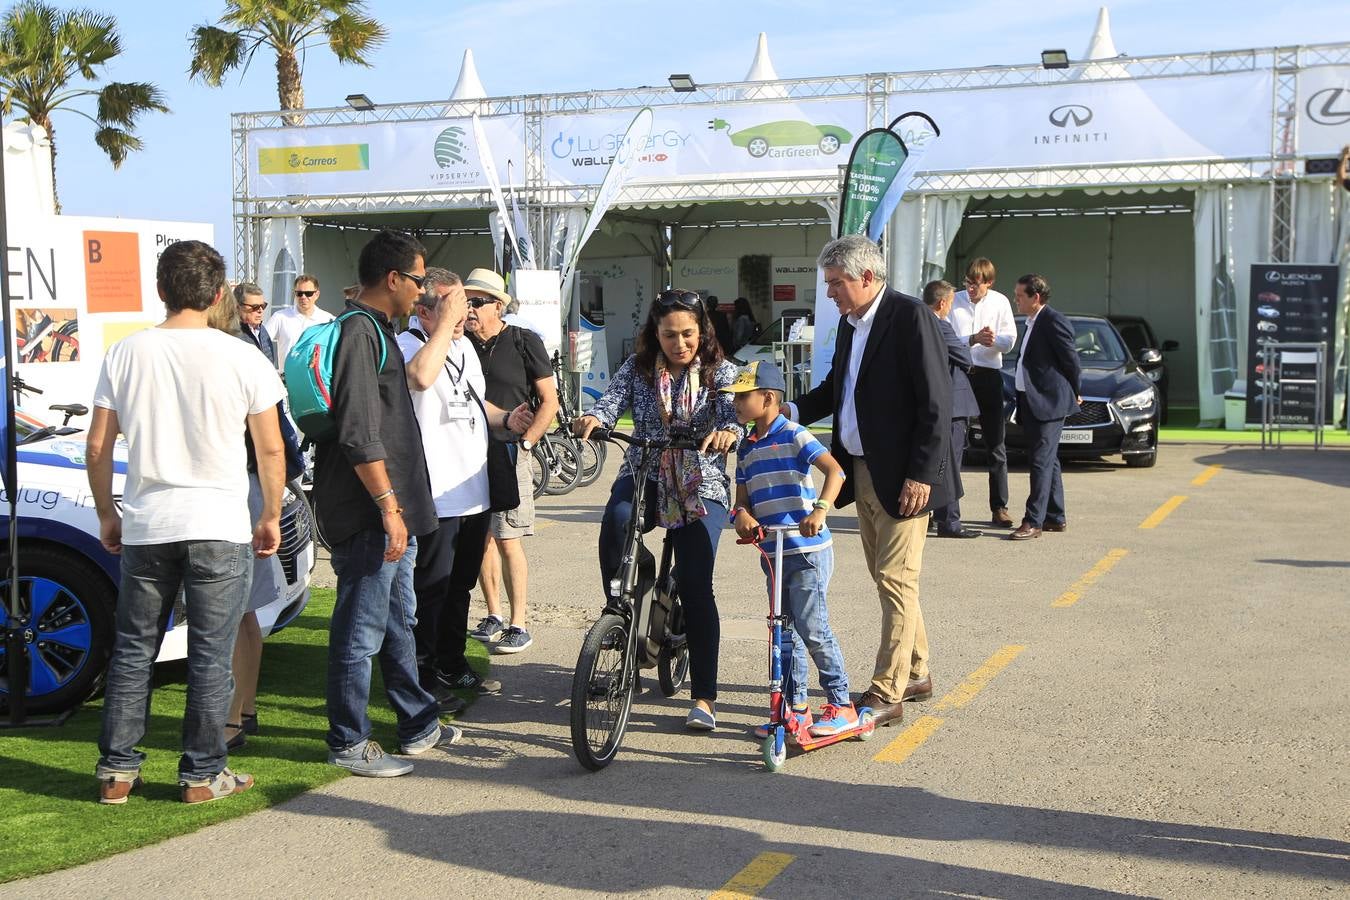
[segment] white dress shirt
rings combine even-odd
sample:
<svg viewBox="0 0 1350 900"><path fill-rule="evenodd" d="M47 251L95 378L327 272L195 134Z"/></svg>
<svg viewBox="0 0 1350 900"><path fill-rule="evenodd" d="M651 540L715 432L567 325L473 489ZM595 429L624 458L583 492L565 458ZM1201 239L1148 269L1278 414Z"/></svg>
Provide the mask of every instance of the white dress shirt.
<svg viewBox="0 0 1350 900"><path fill-rule="evenodd" d="M987 347L978 343L969 345L973 366L1000 369L1002 364L1002 354L1011 351L1016 339L1016 327L1011 304L1006 296L991 288L981 300L973 303L969 297L969 292L964 290L956 293L953 300L952 312L953 326L959 336L966 338L989 326L995 335L993 347ZM969 330L963 334L957 323L967 323Z"/></svg>
<svg viewBox="0 0 1350 900"><path fill-rule="evenodd" d="M1025 392L1025 381L1023 363L1026 347L1028 346L1034 323L1039 314L1039 310L1026 318L1022 351L1019 355L1015 372L1015 389L1019 392Z"/></svg>
<svg viewBox="0 0 1350 900"><path fill-rule="evenodd" d="M886 287L883 283L861 317L851 312L846 319L854 328L850 346L848 362L841 386L840 400L837 412L837 424L841 445L852 456L862 456L863 452L854 397L860 366L872 325Z"/></svg>

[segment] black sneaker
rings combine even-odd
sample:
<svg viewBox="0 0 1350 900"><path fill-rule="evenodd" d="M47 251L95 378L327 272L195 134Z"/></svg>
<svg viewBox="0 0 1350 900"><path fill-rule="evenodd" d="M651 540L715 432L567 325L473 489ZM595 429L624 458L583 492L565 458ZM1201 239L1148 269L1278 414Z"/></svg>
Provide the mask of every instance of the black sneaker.
<svg viewBox="0 0 1350 900"><path fill-rule="evenodd" d="M505 623L495 616L489 615L480 620L477 627L470 632L470 637L486 644L490 644L500 636L505 629Z"/></svg>
<svg viewBox="0 0 1350 900"><path fill-rule="evenodd" d="M440 713L448 715L455 715L463 711L468 706L467 702L456 694L449 688L439 683L433 683L423 684L424 689L430 693L436 701Z"/></svg>
<svg viewBox="0 0 1350 900"><path fill-rule="evenodd" d="M440 685L449 690L473 690L481 694L499 694L502 688L502 684L499 680L485 678L470 670L457 674L444 673L438 670L436 674L436 678Z"/></svg>
<svg viewBox="0 0 1350 900"><path fill-rule="evenodd" d="M498 641L490 647L492 653L499 654L512 654L522 652L532 645L532 639L528 631L520 627L510 626L502 634Z"/></svg>

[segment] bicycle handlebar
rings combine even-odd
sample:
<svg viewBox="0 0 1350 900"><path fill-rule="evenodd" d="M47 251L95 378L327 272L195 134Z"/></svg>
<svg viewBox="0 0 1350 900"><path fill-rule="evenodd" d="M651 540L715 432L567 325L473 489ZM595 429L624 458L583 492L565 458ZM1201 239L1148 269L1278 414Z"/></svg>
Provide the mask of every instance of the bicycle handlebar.
<svg viewBox="0 0 1350 900"><path fill-rule="evenodd" d="M687 438L639 438L610 429L596 428L591 431L590 439L618 443L622 443L641 448L648 449L696 450L699 446L699 441Z"/></svg>

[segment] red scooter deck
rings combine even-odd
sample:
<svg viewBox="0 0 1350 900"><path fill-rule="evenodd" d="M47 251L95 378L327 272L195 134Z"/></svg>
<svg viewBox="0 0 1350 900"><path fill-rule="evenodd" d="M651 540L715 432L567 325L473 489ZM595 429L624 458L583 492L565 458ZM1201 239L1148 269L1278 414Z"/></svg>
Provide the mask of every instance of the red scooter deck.
<svg viewBox="0 0 1350 900"><path fill-rule="evenodd" d="M859 712L858 725L833 735L818 737L806 733L800 734L794 730L788 735L788 747L795 747L802 752L807 752L836 743L853 738L865 741L871 738L876 728L876 724L869 708L861 708Z"/></svg>

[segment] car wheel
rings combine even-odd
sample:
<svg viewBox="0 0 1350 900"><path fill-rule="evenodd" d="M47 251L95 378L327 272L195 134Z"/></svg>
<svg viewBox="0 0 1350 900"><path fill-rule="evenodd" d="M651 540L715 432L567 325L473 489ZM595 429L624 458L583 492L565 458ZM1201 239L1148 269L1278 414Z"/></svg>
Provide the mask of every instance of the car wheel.
<svg viewBox="0 0 1350 900"><path fill-rule="evenodd" d="M68 710L91 696L102 683L113 642L115 590L103 573L85 558L68 550L41 545L20 550L20 608L32 618L33 640L28 644L30 668L26 707L30 712L48 714ZM8 706L9 687L7 647L0 646L0 705ZM0 580L0 588L8 598L8 579ZM8 571L8 555L0 556L0 564Z"/></svg>
<svg viewBox="0 0 1350 900"><path fill-rule="evenodd" d="M839 150L840 146L840 142L837 136L827 134L821 137L818 143L818 147L823 153L828 155L833 154Z"/></svg>
<svg viewBox="0 0 1350 900"><path fill-rule="evenodd" d="M766 155L770 148L770 145L766 138L756 137L750 140L747 144L747 151L753 158L760 158Z"/></svg>
<svg viewBox="0 0 1350 900"><path fill-rule="evenodd" d="M1138 468L1148 468L1156 466L1157 456L1157 452L1155 448L1154 450L1146 453L1136 454L1132 454L1124 457L1127 467Z"/></svg>

